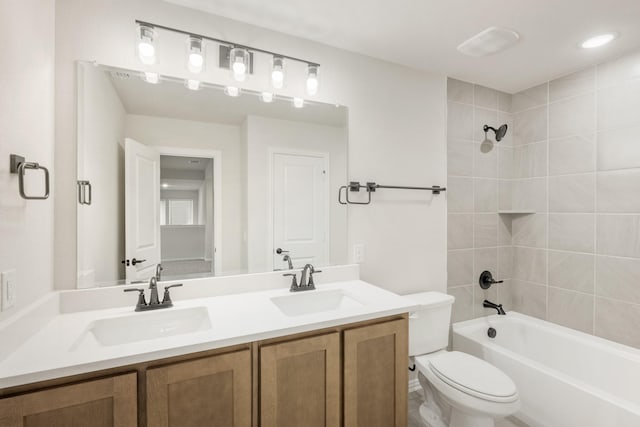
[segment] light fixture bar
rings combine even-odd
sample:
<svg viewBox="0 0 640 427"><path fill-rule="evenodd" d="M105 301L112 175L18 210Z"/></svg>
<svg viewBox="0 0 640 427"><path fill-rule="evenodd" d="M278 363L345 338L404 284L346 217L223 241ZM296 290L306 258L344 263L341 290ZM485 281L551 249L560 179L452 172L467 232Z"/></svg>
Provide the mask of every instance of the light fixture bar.
<svg viewBox="0 0 640 427"><path fill-rule="evenodd" d="M318 63L286 55L279 53L236 43L229 41L191 32L156 24L144 21L136 20L136 24L172 32L203 39L238 48L243 48L252 52L256 52L281 57L293 61L300 62L312 66L321 66Z"/></svg>

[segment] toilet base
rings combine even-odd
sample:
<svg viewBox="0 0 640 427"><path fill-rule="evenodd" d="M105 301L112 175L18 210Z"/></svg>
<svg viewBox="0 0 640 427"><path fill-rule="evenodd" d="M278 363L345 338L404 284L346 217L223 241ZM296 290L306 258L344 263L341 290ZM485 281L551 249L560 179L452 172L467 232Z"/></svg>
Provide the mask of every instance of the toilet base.
<svg viewBox="0 0 640 427"><path fill-rule="evenodd" d="M447 425L436 411L431 407L424 403L420 406L419 411L420 415L423 422L428 427L447 427Z"/></svg>
<svg viewBox="0 0 640 427"><path fill-rule="evenodd" d="M470 415L460 411L455 408L451 408L451 413L449 427L495 427L495 422L494 418L476 415Z"/></svg>

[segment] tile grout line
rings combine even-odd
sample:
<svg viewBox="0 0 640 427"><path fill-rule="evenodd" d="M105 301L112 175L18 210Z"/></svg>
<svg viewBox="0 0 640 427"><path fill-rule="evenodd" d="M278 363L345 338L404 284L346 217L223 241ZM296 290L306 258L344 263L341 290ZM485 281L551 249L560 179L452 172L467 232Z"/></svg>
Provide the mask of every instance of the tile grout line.
<svg viewBox="0 0 640 427"><path fill-rule="evenodd" d="M597 254L598 250L597 246L598 244L597 234L598 230L597 224L598 218L598 200L597 185L599 176L597 168L598 166L598 112L598 76L599 72L597 64L594 68L594 121L594 147L593 166L595 175L593 188L594 194L594 204L593 208L594 212L594 233L593 242L594 254ZM592 317L591 332L594 336L596 332L596 310L597 270L597 260L594 255L593 262L593 294Z"/></svg>

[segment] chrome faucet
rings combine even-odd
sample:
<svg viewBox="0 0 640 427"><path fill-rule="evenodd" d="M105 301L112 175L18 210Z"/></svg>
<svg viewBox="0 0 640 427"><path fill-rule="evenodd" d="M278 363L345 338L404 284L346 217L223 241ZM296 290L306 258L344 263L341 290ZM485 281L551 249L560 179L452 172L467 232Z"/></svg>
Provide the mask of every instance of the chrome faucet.
<svg viewBox="0 0 640 427"><path fill-rule="evenodd" d="M285 256L284 254L283 261L289 262L288 263L288 268L289 270L293 270L293 264L291 258L287 253Z"/></svg>
<svg viewBox="0 0 640 427"><path fill-rule="evenodd" d="M184 286L181 284L176 284L164 287L164 293L162 302L159 302L157 286L157 280L155 276L152 276L149 283L150 295L149 303L146 302L145 295L145 288L134 288L124 289L124 292L131 292L135 291L139 292L138 301L136 305L135 311L144 311L170 307L173 306L169 291L170 288Z"/></svg>
<svg viewBox="0 0 640 427"><path fill-rule="evenodd" d="M488 308L492 308L497 310L497 314L500 315L506 315L506 313L503 308L501 304L496 304L491 302L487 300L483 300L483 307Z"/></svg>
<svg viewBox="0 0 640 427"><path fill-rule="evenodd" d="M159 262L156 266L156 270L155 277L157 282L161 281L161 273L163 270L163 268L161 264Z"/></svg>
<svg viewBox="0 0 640 427"><path fill-rule="evenodd" d="M302 271L300 283L298 285L296 272L283 274L283 276L292 276L292 279L290 289L291 292L295 292L308 290L312 290L316 289L313 279L313 273L320 273L322 270L315 270L311 264L306 264Z"/></svg>

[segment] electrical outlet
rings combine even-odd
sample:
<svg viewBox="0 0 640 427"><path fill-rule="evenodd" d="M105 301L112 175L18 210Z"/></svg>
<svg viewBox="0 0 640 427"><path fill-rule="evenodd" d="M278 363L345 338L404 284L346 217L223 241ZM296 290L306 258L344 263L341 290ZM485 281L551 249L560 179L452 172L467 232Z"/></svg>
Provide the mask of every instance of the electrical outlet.
<svg viewBox="0 0 640 427"><path fill-rule="evenodd" d="M16 270L9 270L1 273L0 300L0 311L4 311L14 306L16 302Z"/></svg>
<svg viewBox="0 0 640 427"><path fill-rule="evenodd" d="M364 244L355 244L353 247L353 254L354 262L357 263L363 263L365 260L365 249Z"/></svg>

